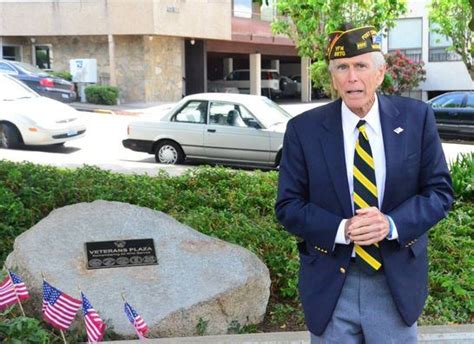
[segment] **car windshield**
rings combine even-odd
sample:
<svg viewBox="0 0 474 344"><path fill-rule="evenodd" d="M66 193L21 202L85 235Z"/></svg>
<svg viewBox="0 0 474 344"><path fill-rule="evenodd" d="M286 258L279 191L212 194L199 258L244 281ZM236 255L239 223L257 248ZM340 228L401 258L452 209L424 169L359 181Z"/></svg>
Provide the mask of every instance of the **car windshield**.
<svg viewBox="0 0 474 344"><path fill-rule="evenodd" d="M0 100L9 101L19 99L37 97L38 95L24 86L20 83L5 77L0 77Z"/></svg>
<svg viewBox="0 0 474 344"><path fill-rule="evenodd" d="M15 64L14 65L28 73L33 74L48 75L46 72L32 65L20 62L15 62L17 61L11 63Z"/></svg>
<svg viewBox="0 0 474 344"><path fill-rule="evenodd" d="M293 117L277 104L267 98L262 98L262 100L260 101L253 102L251 108L252 112L265 127L268 128L281 123L285 123Z"/></svg>

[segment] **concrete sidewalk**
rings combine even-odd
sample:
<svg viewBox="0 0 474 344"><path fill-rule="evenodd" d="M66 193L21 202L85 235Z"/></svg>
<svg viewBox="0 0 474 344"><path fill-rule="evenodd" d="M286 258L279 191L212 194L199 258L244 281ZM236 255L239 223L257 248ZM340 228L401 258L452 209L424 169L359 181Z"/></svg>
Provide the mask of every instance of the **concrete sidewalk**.
<svg viewBox="0 0 474 344"><path fill-rule="evenodd" d="M173 338L151 339L147 340L147 343L166 344L309 344L309 333L305 331L299 332L289 332L267 333L232 335L189 337ZM426 344L470 344L474 343L474 325L454 325L450 326L420 326L418 337L419 343ZM122 341L104 342L106 343L121 344L139 342L139 340ZM383 344L385 340L381 339L380 343Z"/></svg>

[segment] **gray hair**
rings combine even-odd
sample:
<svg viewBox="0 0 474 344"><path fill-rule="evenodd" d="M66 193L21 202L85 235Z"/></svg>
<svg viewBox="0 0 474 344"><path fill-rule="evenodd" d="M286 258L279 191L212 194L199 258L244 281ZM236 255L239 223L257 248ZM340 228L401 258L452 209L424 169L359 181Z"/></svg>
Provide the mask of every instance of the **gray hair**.
<svg viewBox="0 0 474 344"><path fill-rule="evenodd" d="M371 54L374 68L377 70L382 67L386 63L384 55L380 52L379 51L376 51L368 53ZM331 72L334 70L335 66L335 60L330 60L329 63L329 71Z"/></svg>

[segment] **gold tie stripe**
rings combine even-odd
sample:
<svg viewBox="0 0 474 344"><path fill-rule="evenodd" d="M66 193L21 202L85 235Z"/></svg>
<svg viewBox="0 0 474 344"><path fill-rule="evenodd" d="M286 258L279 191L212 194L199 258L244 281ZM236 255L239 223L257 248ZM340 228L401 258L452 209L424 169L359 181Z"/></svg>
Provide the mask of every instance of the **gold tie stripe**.
<svg viewBox="0 0 474 344"><path fill-rule="evenodd" d="M353 170L354 182L354 190L353 197L355 210L373 206L378 207L378 198L375 174L375 167L370 146L365 128L365 120L358 121L357 127L359 130L359 134L355 149ZM363 246L355 245L356 263L365 271L370 274L380 269L382 262L378 244L374 244L369 246Z"/></svg>

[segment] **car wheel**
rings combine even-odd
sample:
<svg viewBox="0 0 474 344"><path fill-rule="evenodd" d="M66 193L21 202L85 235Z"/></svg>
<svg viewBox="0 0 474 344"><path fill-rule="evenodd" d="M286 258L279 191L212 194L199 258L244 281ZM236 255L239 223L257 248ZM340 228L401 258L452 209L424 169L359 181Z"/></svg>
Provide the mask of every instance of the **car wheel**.
<svg viewBox="0 0 474 344"><path fill-rule="evenodd" d="M164 164L181 164L184 160L184 153L181 148L177 143L170 141L162 141L157 147L155 153L155 158L156 162Z"/></svg>
<svg viewBox="0 0 474 344"><path fill-rule="evenodd" d="M13 125L5 123L1 124L0 125L0 148L10 148L8 149L20 147L21 142L20 135L17 130Z"/></svg>

